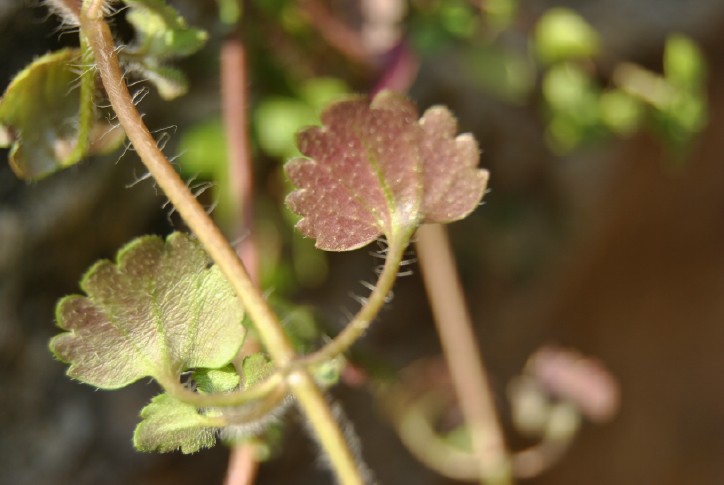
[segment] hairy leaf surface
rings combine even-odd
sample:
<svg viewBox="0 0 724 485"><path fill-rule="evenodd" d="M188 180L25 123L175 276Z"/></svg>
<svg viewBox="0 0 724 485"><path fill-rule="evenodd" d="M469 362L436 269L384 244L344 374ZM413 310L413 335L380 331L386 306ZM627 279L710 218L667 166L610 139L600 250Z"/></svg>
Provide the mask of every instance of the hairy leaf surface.
<svg viewBox="0 0 724 485"><path fill-rule="evenodd" d="M133 438L134 447L140 451L149 452L168 452L179 450L186 454L196 452L204 448L212 447L216 441L215 427L210 426L211 419L199 413L195 407L177 400L166 394L159 394L141 412L142 421L136 427Z"/></svg>
<svg viewBox="0 0 724 485"><path fill-rule="evenodd" d="M219 368L230 362L243 342L245 330L241 323L243 311L232 289L216 265L209 267L209 259L198 243L186 235L174 232L166 241L154 236L141 237L120 250L115 264L107 260L96 263L83 278L80 286L87 296L73 295L60 300L56 311L57 325L68 332L53 337L49 346L58 358L71 364L67 375L100 388L111 389L122 387L146 376L152 376L162 384L178 380L181 372L198 367Z"/></svg>
<svg viewBox="0 0 724 485"><path fill-rule="evenodd" d="M469 134L456 136L456 120L445 107L434 107L426 111L420 120L413 104L401 95L384 90L370 102L362 97L335 103L322 114L322 127L307 128L298 135L299 150L308 158L297 158L286 164L286 173L298 188L288 196L287 203L292 210L303 217L296 226L304 235L315 238L317 247L327 250L351 250L365 245L384 234L389 240L399 234L410 234L419 224L427 222L450 222L465 218L481 200L487 181L488 171L478 169L479 151L475 139Z"/></svg>

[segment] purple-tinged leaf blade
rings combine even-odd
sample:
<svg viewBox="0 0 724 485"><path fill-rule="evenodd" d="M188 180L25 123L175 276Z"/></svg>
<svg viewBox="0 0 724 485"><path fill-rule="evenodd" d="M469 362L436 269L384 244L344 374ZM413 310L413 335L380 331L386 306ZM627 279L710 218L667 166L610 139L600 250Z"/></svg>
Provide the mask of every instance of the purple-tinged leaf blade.
<svg viewBox="0 0 724 485"><path fill-rule="evenodd" d="M449 222L463 218L475 208L482 197L487 179L487 171L476 169L479 155L476 143L470 135L455 136L456 122L444 107L431 108L419 122L415 106L403 96L389 91L383 91L370 102L362 97L335 103L322 114L322 127L307 128L298 135L299 150L308 158L293 159L284 167L291 180L298 188L287 197L290 209L303 217L296 226L304 235L316 239L316 246L322 249L339 251L354 249L365 245L381 235L391 238L398 234L410 235L421 222Z"/></svg>
<svg viewBox="0 0 724 485"><path fill-rule="evenodd" d="M102 261L93 266L82 280L81 286L87 296L74 295L60 300L56 310L58 326L67 331L51 339L50 348L59 359L70 364L67 375L100 388L111 389L122 387L149 375L162 382L178 378L181 372L198 367L215 368L225 366L236 354L246 333L242 324L243 311L231 287L216 266L209 267L209 259L197 242L180 233L173 233L165 242L157 237L142 237L130 243L119 252L117 263Z"/></svg>

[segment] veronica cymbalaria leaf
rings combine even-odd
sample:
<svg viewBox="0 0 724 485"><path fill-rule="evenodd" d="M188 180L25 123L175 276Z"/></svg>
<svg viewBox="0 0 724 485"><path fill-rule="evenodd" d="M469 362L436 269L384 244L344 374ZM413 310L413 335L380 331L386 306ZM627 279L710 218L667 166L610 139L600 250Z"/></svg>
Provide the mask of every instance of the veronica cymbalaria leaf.
<svg viewBox="0 0 724 485"><path fill-rule="evenodd" d="M154 398L141 412L142 421L136 427L133 438L134 447L139 451L150 452L168 452L179 450L186 454L212 447L216 441L216 427L210 418L202 414L193 406L177 400L166 394L160 394Z"/></svg>
<svg viewBox="0 0 724 485"><path fill-rule="evenodd" d="M93 88L82 98L80 85L88 79L92 84L94 74L93 70L82 73L84 60L88 60L79 49L64 49L39 57L17 74L8 86L0 102L0 147L10 147L9 160L12 170L18 177L28 180L40 179L60 169L78 163L84 156L111 152L121 144L126 135L120 127L112 125L94 105ZM82 113L86 115L85 123L81 122Z"/></svg>
<svg viewBox="0 0 724 485"><path fill-rule="evenodd" d="M294 158L285 167L288 176L298 188L288 196L287 203L292 210L303 217L296 226L304 235L315 238L317 247L327 250L350 250L366 245L382 234L390 239L402 234L408 237L419 224L429 222L450 222L464 218L478 205L486 187L488 172L478 168L479 152L475 139L469 134L456 136L456 121L445 107L432 107L419 119L414 105L403 96L389 91L383 91L370 102L365 98L360 97L332 104L321 116L323 126L308 128L298 135L299 150L308 158Z"/></svg>
<svg viewBox="0 0 724 485"><path fill-rule="evenodd" d="M243 341L245 330L241 323L243 311L232 289L216 265L209 267L209 259L197 241L182 233L173 233L166 241L154 236L141 237L130 243L119 252L116 263L105 260L95 264L82 279L81 288L88 296L73 295L60 300L56 310L57 325L67 331L51 339L50 348L59 359L70 364L67 375L100 388L111 389L122 387L149 375L163 384L178 380L180 373L193 368L218 368L227 364L235 355Z"/></svg>

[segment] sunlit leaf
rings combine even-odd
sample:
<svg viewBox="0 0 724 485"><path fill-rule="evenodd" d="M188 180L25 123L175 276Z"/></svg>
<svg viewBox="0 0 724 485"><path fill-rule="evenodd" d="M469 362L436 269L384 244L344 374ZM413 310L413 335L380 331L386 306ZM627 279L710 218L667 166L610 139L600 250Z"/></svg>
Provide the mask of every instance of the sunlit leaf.
<svg viewBox="0 0 724 485"><path fill-rule="evenodd" d="M692 40L685 36L681 35L672 35L667 39L664 54L664 69L667 80L678 87L693 91L701 88L704 84L706 76L706 66L701 52L697 45Z"/></svg>
<svg viewBox="0 0 724 485"><path fill-rule="evenodd" d="M316 239L317 247L327 250L349 250L364 246L382 234L391 239L410 234L422 222L449 222L463 218L475 208L482 197L487 181L487 171L478 169L479 151L474 138L468 134L456 136L456 121L445 107L432 107L419 119L414 105L401 95L384 90L370 102L362 97L335 103L322 114L323 127L307 128L298 135L299 150L309 158L298 158L286 164L286 173L298 188L288 196L287 202L291 209L303 217L296 226L304 235Z"/></svg>
<svg viewBox="0 0 724 485"><path fill-rule="evenodd" d="M225 365L234 357L244 338L245 330L241 324L242 310L229 284L216 266L209 267L209 259L196 241L181 233L173 233L166 241L152 236L139 238L126 246L119 252L116 263L105 260L95 264L82 279L81 287L87 296L73 295L60 300L56 312L58 326L67 332L52 338L50 348L58 358L70 364L68 375L89 384L106 389L120 388L145 376L152 376L161 383L177 382L181 372L198 367L217 368Z"/></svg>
<svg viewBox="0 0 724 485"><path fill-rule="evenodd" d="M244 358L242 365L242 370L244 382L243 386L247 389L263 381L273 373L274 369L273 363L263 353L255 353Z"/></svg>
<svg viewBox="0 0 724 485"><path fill-rule="evenodd" d="M302 128L319 122L318 113L331 102L337 100L348 94L348 89L345 83L337 78L312 78L299 87L299 96L295 98L289 97L271 97L260 102L254 113L256 132L260 146L267 153L273 156L288 158L299 154L294 143L294 134Z"/></svg>
<svg viewBox="0 0 724 485"><path fill-rule="evenodd" d="M226 366L218 369L207 369L203 368L195 370L193 374L193 378L199 390L206 393L228 392L238 387L242 378L236 371L233 365L230 364Z"/></svg>
<svg viewBox="0 0 724 485"><path fill-rule="evenodd" d="M129 8L126 18L135 30L136 38L134 44L120 52L120 57L130 71L138 74L156 86L161 97L167 100L176 98L186 93L188 85L185 75L180 71L167 65L170 59L188 56L200 50L208 39L208 34L203 30L188 26L183 17L163 0L125 0Z"/></svg>
<svg viewBox="0 0 724 485"><path fill-rule="evenodd" d="M178 401L166 394L159 394L141 412L142 421L136 427L133 438L134 447L140 451L149 452L168 452L179 450L186 454L196 452L204 448L212 447L216 441L216 434L213 419L199 413L194 406Z"/></svg>
<svg viewBox="0 0 724 485"><path fill-rule="evenodd" d="M572 10L564 8L551 8L541 17L536 26L534 37L536 49L540 59L546 63L591 57L597 54L599 47L599 40L597 32L587 23L585 19Z"/></svg>
<svg viewBox="0 0 724 485"><path fill-rule="evenodd" d="M290 156L296 152L294 144L294 133L304 126L314 122L315 118L315 111L302 101L292 98L284 98L278 97L264 100L255 111L255 125L260 146L269 155L280 157Z"/></svg>
<svg viewBox="0 0 724 485"><path fill-rule="evenodd" d="M632 96L620 90L611 90L602 94L599 99L602 120L604 124L614 132L624 135L628 135L637 129L641 123L644 113L644 109L642 103Z"/></svg>
<svg viewBox="0 0 724 485"><path fill-rule="evenodd" d="M80 72L83 68L80 49L65 49L42 56L35 60L13 79L0 102L0 146L10 146L9 161L12 169L18 177L30 180L38 179L62 168L76 163L84 156L112 151L122 142L125 133L119 128L114 128L104 117L87 112L89 124L83 127L84 133L79 133L79 117L82 110L94 110L92 95L81 104L79 82ZM88 137L82 139L82 149L78 150L79 134Z"/></svg>
<svg viewBox="0 0 724 485"><path fill-rule="evenodd" d="M134 50L145 55L161 59L185 56L195 53L204 45L208 37L205 31L188 26L185 21L174 8L166 4L165 0L124 0L130 8L126 16L127 21L135 28L137 38Z"/></svg>

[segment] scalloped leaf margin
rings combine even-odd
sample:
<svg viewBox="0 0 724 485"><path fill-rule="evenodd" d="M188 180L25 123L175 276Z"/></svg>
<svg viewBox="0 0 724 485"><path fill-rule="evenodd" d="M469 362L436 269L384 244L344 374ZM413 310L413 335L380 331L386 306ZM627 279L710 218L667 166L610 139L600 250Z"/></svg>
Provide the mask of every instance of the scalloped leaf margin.
<svg viewBox="0 0 724 485"><path fill-rule="evenodd" d="M287 203L292 211L302 216L296 227L304 235L315 239L317 248L334 251L352 250L366 245L381 235L388 238L407 237L422 223L448 223L464 218L480 203L487 184L488 171L478 168L479 152L477 143L470 133L456 136L457 122L447 108L439 106L431 107L419 119L414 105L403 95L389 91L381 91L370 103L367 98L359 97L332 104L321 116L323 126L307 128L298 134L298 147L307 158L295 158L285 165L286 174L297 187L287 198Z"/></svg>
<svg viewBox="0 0 724 485"><path fill-rule="evenodd" d="M119 251L116 263L106 260L96 263L81 280L81 287L87 296L73 295L63 298L58 304L56 311L57 325L65 331L51 340L50 349L60 360L70 364L67 372L70 377L103 389L117 389L149 375L165 387L177 383L181 373L194 368L220 368L229 363L242 345L246 332L242 324L243 310L231 287L216 265L211 267L209 258L196 240L182 233L174 233L165 240L155 236L147 236L136 239Z"/></svg>

